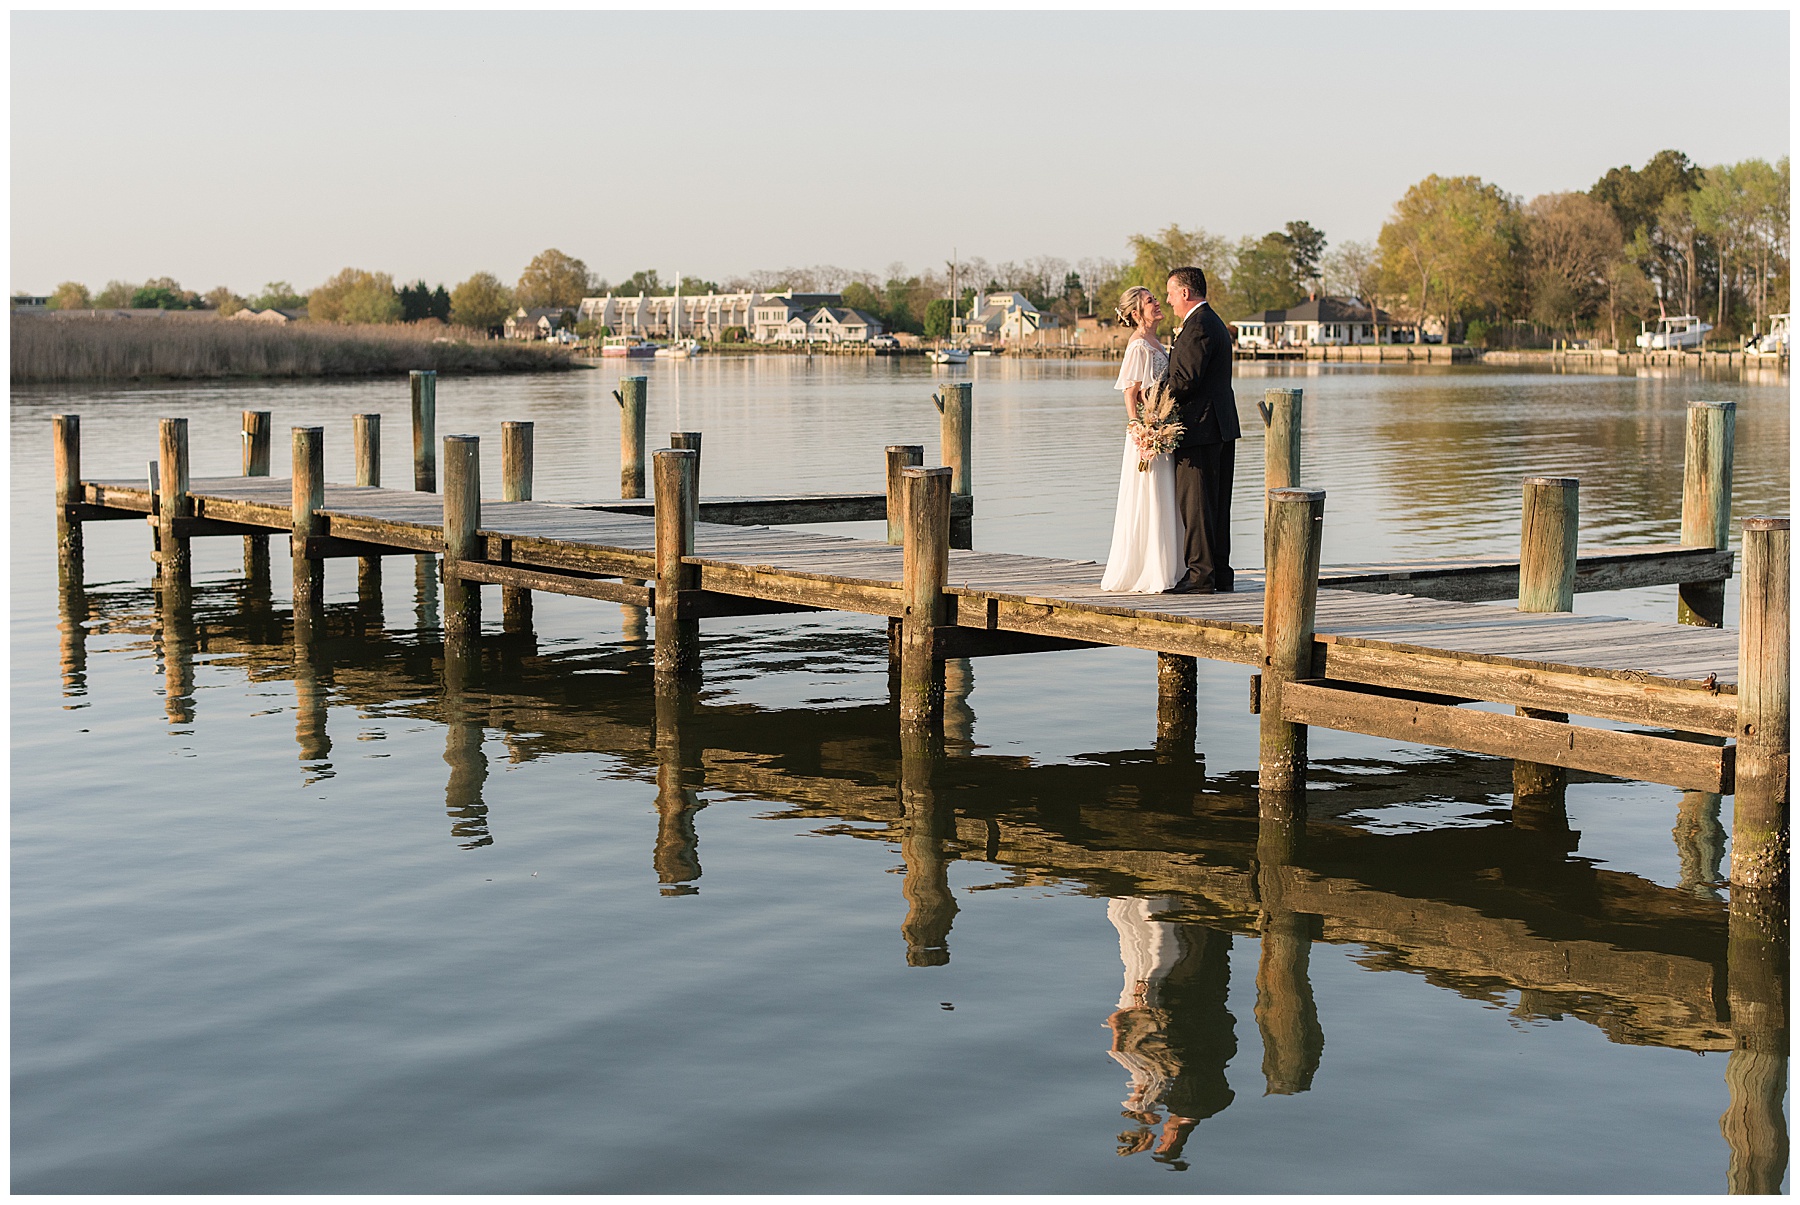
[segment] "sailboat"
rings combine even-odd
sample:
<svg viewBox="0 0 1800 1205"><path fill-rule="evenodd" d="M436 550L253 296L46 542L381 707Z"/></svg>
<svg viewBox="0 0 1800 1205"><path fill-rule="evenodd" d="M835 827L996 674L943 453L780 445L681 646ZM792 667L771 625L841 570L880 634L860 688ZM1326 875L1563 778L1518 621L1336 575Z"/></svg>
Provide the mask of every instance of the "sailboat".
<svg viewBox="0 0 1800 1205"><path fill-rule="evenodd" d="M969 357L969 351L965 348L951 346L934 349L928 353L928 359L934 364L965 364ZM956 310L959 297L957 289L957 261L954 247L951 280L952 322L950 331L954 334L957 318Z"/></svg>
<svg viewBox="0 0 1800 1205"><path fill-rule="evenodd" d="M691 338L684 340L679 337L681 316L680 277L677 272L671 308L670 323L671 341L667 346L658 347L654 353L657 358L688 358L699 351L699 346L696 340Z"/></svg>

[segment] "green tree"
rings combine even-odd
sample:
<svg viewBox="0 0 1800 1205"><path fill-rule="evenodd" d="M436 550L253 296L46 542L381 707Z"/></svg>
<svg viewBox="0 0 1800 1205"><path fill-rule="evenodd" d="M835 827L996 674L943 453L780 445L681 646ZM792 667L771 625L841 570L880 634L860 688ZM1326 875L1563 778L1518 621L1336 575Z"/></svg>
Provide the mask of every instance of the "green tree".
<svg viewBox="0 0 1800 1205"><path fill-rule="evenodd" d="M434 319L447 323L450 319L451 302L449 293L440 285L433 291L422 279L413 284L400 288L398 292L402 308L401 321L416 322Z"/></svg>
<svg viewBox="0 0 1800 1205"><path fill-rule="evenodd" d="M450 292L450 312L452 321L458 325L490 331L503 325L506 318L517 310L517 303L512 292L492 273L478 271Z"/></svg>
<svg viewBox="0 0 1800 1205"><path fill-rule="evenodd" d="M923 322L923 334L929 338L942 338L951 334L952 304L950 300L945 298L934 298L927 305Z"/></svg>
<svg viewBox="0 0 1800 1205"><path fill-rule="evenodd" d="M94 299L94 308L111 309L130 308L133 295L137 290L137 286L116 280L111 280Z"/></svg>
<svg viewBox="0 0 1800 1205"><path fill-rule="evenodd" d="M1623 253L1625 242L1611 208L1583 193L1567 192L1538 196L1523 210L1523 239L1526 258L1526 280L1532 320L1555 330L1573 331L1579 325L1597 323L1612 291L1613 266Z"/></svg>
<svg viewBox="0 0 1800 1205"><path fill-rule="evenodd" d="M648 296L658 296L669 295L672 290L661 283L658 272L652 268L635 272L626 280L619 285L616 291L623 296L643 295Z"/></svg>
<svg viewBox="0 0 1800 1205"><path fill-rule="evenodd" d="M1273 309L1286 309L1305 299L1305 288L1296 277L1292 243L1284 233L1271 233L1258 240L1247 238L1241 241L1235 254L1230 279L1231 311L1220 311L1222 317L1239 318Z"/></svg>
<svg viewBox="0 0 1800 1205"><path fill-rule="evenodd" d="M1297 287L1304 292L1311 283L1317 282L1321 276L1322 261L1327 241L1323 233L1304 220L1287 222L1281 237L1288 249L1293 279Z"/></svg>
<svg viewBox="0 0 1800 1205"><path fill-rule="evenodd" d="M1156 236L1132 235L1128 241L1134 257L1116 280L1117 290L1100 299L1111 308L1125 289L1138 284L1148 288L1160 298L1164 298L1168 274L1176 266L1198 266L1206 273L1209 286L1209 303L1221 317L1237 316L1244 310L1228 285L1234 266L1234 254L1230 243L1201 229L1185 230L1173 223ZM1166 312L1161 329L1172 330L1175 316Z"/></svg>
<svg viewBox="0 0 1800 1205"><path fill-rule="evenodd" d="M245 299L225 286L219 286L205 294L202 299L206 308L215 310L223 317L228 317L246 307Z"/></svg>
<svg viewBox="0 0 1800 1205"><path fill-rule="evenodd" d="M93 308L89 291L86 286L74 281L65 281L57 286L49 300L49 308L61 310L74 310Z"/></svg>
<svg viewBox="0 0 1800 1205"><path fill-rule="evenodd" d="M201 300L198 295L184 289L170 277L152 278L134 291L130 301L130 308L176 310L200 308Z"/></svg>
<svg viewBox="0 0 1800 1205"><path fill-rule="evenodd" d="M526 308L577 307L588 292L590 281L588 269L582 261L553 248L542 252L532 259L523 272L514 289L518 305Z"/></svg>
<svg viewBox="0 0 1800 1205"><path fill-rule="evenodd" d="M1696 306L1701 252L1687 200L1701 185L1704 173L1681 152L1671 149L1658 152L1638 171L1627 165L1611 169L1589 189L1589 196L1610 207L1628 245L1634 247L1637 266L1657 284L1657 293L1691 314Z"/></svg>
<svg viewBox="0 0 1800 1205"><path fill-rule="evenodd" d="M309 297L309 318L316 321L349 324L380 324L398 321L402 314L402 305L389 274L346 268L313 290Z"/></svg>
<svg viewBox="0 0 1800 1205"><path fill-rule="evenodd" d="M1404 294L1419 324L1432 317L1441 319L1448 333L1452 323L1477 313L1492 315L1508 311L1518 296L1521 234L1517 199L1476 177L1441 177L1432 175L1409 188L1380 232L1379 241L1385 285L1390 292Z"/></svg>
<svg viewBox="0 0 1800 1205"><path fill-rule="evenodd" d="M1370 244L1356 241L1347 241L1325 259L1322 266L1324 283L1328 292L1354 298L1368 309L1375 341L1381 342L1381 327L1379 321L1380 287L1380 260L1377 248Z"/></svg>
<svg viewBox="0 0 1800 1205"><path fill-rule="evenodd" d="M308 297L295 291L287 281L266 282L262 293L249 301L249 307L257 309L298 309L308 306Z"/></svg>

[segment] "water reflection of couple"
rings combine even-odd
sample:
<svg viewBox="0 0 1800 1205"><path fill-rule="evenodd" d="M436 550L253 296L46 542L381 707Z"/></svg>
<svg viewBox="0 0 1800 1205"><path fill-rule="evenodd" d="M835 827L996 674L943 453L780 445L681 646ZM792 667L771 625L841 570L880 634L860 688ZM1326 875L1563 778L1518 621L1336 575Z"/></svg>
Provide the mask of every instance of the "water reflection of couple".
<svg viewBox="0 0 1800 1205"><path fill-rule="evenodd" d="M1125 975L1119 1005L1105 1023L1114 1032L1110 1055L1132 1075L1122 1114L1138 1126L1119 1135L1120 1156L1152 1151L1152 1158L1185 1171L1182 1149L1197 1123L1225 1109L1235 1098L1224 1071L1237 1049L1233 1020L1228 1008L1230 934L1155 918L1176 906L1173 900L1161 898L1126 898L1109 901L1108 916L1118 932Z"/></svg>

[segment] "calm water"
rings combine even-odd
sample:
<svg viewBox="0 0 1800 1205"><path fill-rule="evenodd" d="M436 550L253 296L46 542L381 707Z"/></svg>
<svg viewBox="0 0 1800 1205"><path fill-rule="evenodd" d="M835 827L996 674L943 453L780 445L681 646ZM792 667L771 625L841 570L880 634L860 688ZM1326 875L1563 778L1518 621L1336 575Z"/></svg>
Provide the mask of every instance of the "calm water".
<svg viewBox="0 0 1800 1205"><path fill-rule="evenodd" d="M192 595L152 590L148 532L137 522L89 525L83 588L58 588L50 505L48 414L81 412L86 476L141 477L161 414L190 416L195 475L236 472L240 408L327 427L328 475L347 477L351 413L384 412L387 482L410 481L403 382L27 392L13 397L12 1152L15 1191L1707 1192L1785 1177L1785 1056L1731 1059L1725 908L1715 892L1731 801L1575 774L1561 817L1512 822L1510 763L1316 730L1307 831L1259 828L1246 668L1202 663L1198 751L1155 749L1154 656L1110 649L953 664L946 758L902 764L878 618L794 616L707 621L699 696L657 699L642 621L622 607L539 594L532 633L501 633L497 605L462 690L446 691L434 587L403 557L360 592L354 561L331 562L324 635L295 645L279 544L272 588L246 574L241 540L196 540ZM1584 543L1663 542L1678 531L1684 403L1739 402L1735 515L1788 511L1786 378L1608 377L1332 368L1239 382L1246 410L1266 382L1306 388L1305 478L1328 491L1325 560L1516 551L1521 476L1580 476ZM912 363L772 358L651 365L651 430L703 429L708 494L877 488L886 443L936 443L932 369ZM1121 448L1109 365L976 364L976 547L1103 558ZM616 493L618 366L550 379L443 382L438 429L496 437L504 419L535 419L540 499ZM1239 452L1236 545L1258 546L1261 445L1252 413ZM1580 611L1669 619L1670 588L1578 597Z"/></svg>

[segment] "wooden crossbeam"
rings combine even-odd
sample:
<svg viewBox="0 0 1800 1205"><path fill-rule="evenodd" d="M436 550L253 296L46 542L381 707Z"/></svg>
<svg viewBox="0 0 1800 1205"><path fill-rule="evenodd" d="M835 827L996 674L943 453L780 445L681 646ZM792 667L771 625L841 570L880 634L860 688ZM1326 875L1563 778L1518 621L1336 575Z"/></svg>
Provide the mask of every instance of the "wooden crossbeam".
<svg viewBox="0 0 1800 1205"><path fill-rule="evenodd" d="M500 585L648 607L654 604L653 587L633 585L620 580L541 571L516 565L477 561L446 562L446 570L455 574L460 580Z"/></svg>
<svg viewBox="0 0 1800 1205"><path fill-rule="evenodd" d="M739 526L776 525L827 522L880 521L887 517L886 493L822 493L785 496L731 496L699 499L697 515L700 522ZM654 502L644 498L563 504L572 509L600 511L649 517L654 514ZM951 518L970 518L974 513L973 497L952 495Z"/></svg>
<svg viewBox="0 0 1800 1205"><path fill-rule="evenodd" d="M1282 687L1282 718L1289 722L1361 733L1382 738L1524 760L1674 786L1681 789L1731 794L1734 786L1734 747L1581 726L1376 695L1317 680L1290 682Z"/></svg>

